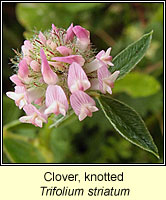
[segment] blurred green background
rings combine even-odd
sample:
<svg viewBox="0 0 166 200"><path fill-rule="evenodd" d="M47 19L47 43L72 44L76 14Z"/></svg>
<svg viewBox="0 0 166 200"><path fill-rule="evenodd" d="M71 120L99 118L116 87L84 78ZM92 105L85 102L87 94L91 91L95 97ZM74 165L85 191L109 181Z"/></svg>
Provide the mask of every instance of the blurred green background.
<svg viewBox="0 0 166 200"><path fill-rule="evenodd" d="M4 139L3 148L4 146L3 161L5 163L73 163L163 163L163 3L3 3L3 105L3 120L4 129L3 131ZM50 29L53 22L57 27L66 28L73 22L75 26L78 24L88 29L91 33L91 40L98 51L112 47L112 55L113 57L131 43L138 39L144 34L152 30L154 31L151 45L142 61L136 67L130 75L115 84L113 97L118 99L133 107L143 118L159 150L160 159L159 160L149 153L128 142L123 138L113 129L108 121L100 111L95 113L92 118L86 118L82 123L74 119L61 125L59 128L49 128L50 124L47 124L41 129L29 124L20 124L17 119L24 114L24 113L15 106L14 101L6 97L5 92L14 90L13 85L9 78L14 73L9 60L15 55L11 48L20 50L22 44L25 38L29 38L33 34L33 30L41 30Z"/></svg>

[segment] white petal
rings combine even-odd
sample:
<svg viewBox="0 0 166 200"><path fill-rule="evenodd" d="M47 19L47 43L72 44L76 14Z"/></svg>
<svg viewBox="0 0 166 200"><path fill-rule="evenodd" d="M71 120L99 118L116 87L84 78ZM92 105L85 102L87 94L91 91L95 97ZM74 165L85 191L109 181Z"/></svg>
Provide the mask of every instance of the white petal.
<svg viewBox="0 0 166 200"><path fill-rule="evenodd" d="M33 116L24 116L18 119L20 120L20 121L24 123L31 123L31 118L32 120Z"/></svg>
<svg viewBox="0 0 166 200"><path fill-rule="evenodd" d="M54 113L57 109L57 101L54 101L44 112L44 114L49 114Z"/></svg>
<svg viewBox="0 0 166 200"><path fill-rule="evenodd" d="M16 100L18 98L18 94L17 94L14 92L7 92L6 95L10 98L14 100Z"/></svg>
<svg viewBox="0 0 166 200"><path fill-rule="evenodd" d="M35 120L35 124L40 127L42 127L42 125L43 121L38 117L36 117Z"/></svg>
<svg viewBox="0 0 166 200"><path fill-rule="evenodd" d="M91 85L89 81L87 80L77 80L79 81L75 81L75 82L70 88L70 90L72 93L79 90L83 91L87 90L90 86Z"/></svg>
<svg viewBox="0 0 166 200"><path fill-rule="evenodd" d="M108 48L105 55L106 57L110 56L111 48L112 47Z"/></svg>
<svg viewBox="0 0 166 200"><path fill-rule="evenodd" d="M91 62L87 64L86 63L84 70L87 72L85 73L89 73L95 71L101 67L102 66L101 62L96 59Z"/></svg>
<svg viewBox="0 0 166 200"><path fill-rule="evenodd" d="M91 112L95 112L99 110L98 109L96 106L89 106L89 110L90 108Z"/></svg>
<svg viewBox="0 0 166 200"><path fill-rule="evenodd" d="M19 103L19 109L22 109L26 104L27 106L27 103L25 99L24 98L20 100Z"/></svg>
<svg viewBox="0 0 166 200"><path fill-rule="evenodd" d="M64 107L60 107L59 110L60 113L65 116L66 115L66 111Z"/></svg>
<svg viewBox="0 0 166 200"><path fill-rule="evenodd" d="M85 112L81 112L79 116L79 120L81 121L86 118L87 114Z"/></svg>
<svg viewBox="0 0 166 200"><path fill-rule="evenodd" d="M112 94L112 90L110 86L107 85L106 90L109 94Z"/></svg>
<svg viewBox="0 0 166 200"><path fill-rule="evenodd" d="M108 78L111 82L115 82L115 81L117 78L120 72L121 71L115 71L115 72L108 77Z"/></svg>

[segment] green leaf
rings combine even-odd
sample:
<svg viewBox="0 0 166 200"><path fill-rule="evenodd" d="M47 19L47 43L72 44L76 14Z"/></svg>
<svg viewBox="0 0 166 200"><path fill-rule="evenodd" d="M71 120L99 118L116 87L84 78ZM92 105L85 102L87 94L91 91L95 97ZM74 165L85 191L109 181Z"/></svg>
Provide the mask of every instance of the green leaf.
<svg viewBox="0 0 166 200"><path fill-rule="evenodd" d="M139 115L133 109L121 102L110 97L101 95L98 99L100 105L105 115L109 121L113 126L118 133L122 135L125 139L129 140L132 143L152 153L158 158L159 158L158 151L156 145L155 145L151 136L143 121Z"/></svg>
<svg viewBox="0 0 166 200"><path fill-rule="evenodd" d="M152 76L145 74L137 72L134 72L127 75L122 79L116 82L115 86L113 90L115 92L125 92L132 96L133 97L144 97L149 96L154 94L160 90L160 85L158 81Z"/></svg>
<svg viewBox="0 0 166 200"><path fill-rule="evenodd" d="M154 115L158 115L162 110L163 104L163 95L162 91L160 91L155 94L147 97L133 98L130 96L124 93L119 94L115 97L119 100L125 103L136 110L141 116L146 116L148 112L150 112Z"/></svg>
<svg viewBox="0 0 166 200"><path fill-rule="evenodd" d="M6 135L3 139L4 149L4 151L10 161L14 163L44 163L46 162L44 158L41 154L39 150L33 145L31 144L27 141L22 139L16 138L12 136L13 137L7 136Z"/></svg>
<svg viewBox="0 0 166 200"><path fill-rule="evenodd" d="M118 54L113 60L114 66L109 68L110 71L113 72L117 70L121 71L120 72L118 79L120 79L132 70L139 62L144 56L150 44L152 37L153 30L151 32L144 35L137 41L131 44L125 49Z"/></svg>

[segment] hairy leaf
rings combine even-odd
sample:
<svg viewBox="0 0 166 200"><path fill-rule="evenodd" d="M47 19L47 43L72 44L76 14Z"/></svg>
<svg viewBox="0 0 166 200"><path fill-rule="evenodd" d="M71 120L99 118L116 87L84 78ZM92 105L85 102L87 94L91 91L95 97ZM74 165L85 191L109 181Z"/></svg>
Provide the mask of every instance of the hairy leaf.
<svg viewBox="0 0 166 200"><path fill-rule="evenodd" d="M120 79L123 77L133 69L143 57L145 55L146 51L148 48L150 44L152 37L153 30L151 32L144 35L137 41L131 44L117 55L113 60L114 66L109 68L110 71L113 72L117 70L121 71L120 72L118 79Z"/></svg>
<svg viewBox="0 0 166 200"><path fill-rule="evenodd" d="M152 153L157 157L159 157L157 148L153 141L153 140L149 132L140 116L133 109L121 102L107 96L101 95L98 99L100 105L105 115L118 133L120 133L124 138L128 140L132 143Z"/></svg>

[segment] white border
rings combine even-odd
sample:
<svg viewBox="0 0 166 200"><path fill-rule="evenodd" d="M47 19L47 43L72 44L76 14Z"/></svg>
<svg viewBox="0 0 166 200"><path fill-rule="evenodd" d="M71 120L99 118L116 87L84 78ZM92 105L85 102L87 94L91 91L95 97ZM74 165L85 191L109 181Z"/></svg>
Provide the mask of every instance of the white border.
<svg viewBox="0 0 166 200"><path fill-rule="evenodd" d="M3 103L2 82L2 52L1 55L1 161L0 165L3 166L165 166L165 1L21 1L21 3L38 3L38 2L43 3L87 3L91 2L102 3L131 3L135 2L146 3L164 3L163 6L164 11L163 16L163 31L163 38L164 46L163 52L164 58L163 62L164 74L163 78L164 76L163 82L164 80L163 87L163 97L164 103L163 108L164 110L163 115L163 132L164 146L163 159L164 163L152 164L82 164L58 164L54 163L38 164L14 164L16 163L8 164L3 164L3 160L2 159L3 155L3 151L2 146L3 146L2 137L3 132L2 123L2 107ZM2 51L2 27L3 26L2 19L2 3L20 3L19 1L1 1L1 53Z"/></svg>

